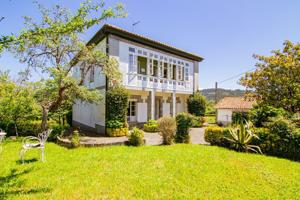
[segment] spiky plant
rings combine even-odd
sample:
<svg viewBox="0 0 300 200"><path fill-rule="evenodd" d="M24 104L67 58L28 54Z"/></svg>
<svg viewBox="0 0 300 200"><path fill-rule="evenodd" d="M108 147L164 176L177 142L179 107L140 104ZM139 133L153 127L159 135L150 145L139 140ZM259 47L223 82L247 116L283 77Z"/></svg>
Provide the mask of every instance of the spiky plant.
<svg viewBox="0 0 300 200"><path fill-rule="evenodd" d="M259 139L257 135L253 133L251 129L252 127L252 123L249 121L245 121L245 123L242 121L240 121L238 125L238 126L229 129L229 131L230 135L227 137L225 137L231 144L234 149L238 151L247 152L251 151L253 152L262 154L262 152L259 146L253 145L251 145L251 141L255 138Z"/></svg>

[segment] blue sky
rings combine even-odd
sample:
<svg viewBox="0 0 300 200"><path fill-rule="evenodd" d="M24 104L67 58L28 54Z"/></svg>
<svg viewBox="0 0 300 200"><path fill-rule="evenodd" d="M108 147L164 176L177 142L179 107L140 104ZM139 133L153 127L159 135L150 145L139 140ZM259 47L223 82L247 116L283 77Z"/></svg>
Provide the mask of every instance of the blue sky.
<svg viewBox="0 0 300 200"><path fill-rule="evenodd" d="M122 0L118 1L114 0L107 0L105 4L112 5L117 2L121 2L125 4L128 13L128 17L124 19L116 19L107 21L110 23L131 31L133 22L140 21L142 22L135 27L135 32L160 41L164 42L182 49L200 55L206 59L200 63L200 88L209 88L214 87L214 81L221 81L230 77L244 72L254 67L255 61L252 57L253 53L264 55L268 55L272 49L280 49L284 41L288 39L294 42L299 42L300 30L299 22L300 16L300 1L296 0L225 0L187 0L183 1L177 0ZM39 17L36 7L33 5L31 0L1 0L0 15L6 17L0 24L0 35L5 35L11 33L16 33L23 28L22 16L26 15L35 18ZM18 63L18 60L14 58L8 53L4 53L0 59L0 69L10 69L13 76L25 66ZM74 10L82 0L39 0L43 5L50 6L57 3L63 6ZM237 84L238 78L221 83L219 87L228 88L242 88ZM87 40L102 26L100 25L91 29L83 37Z"/></svg>

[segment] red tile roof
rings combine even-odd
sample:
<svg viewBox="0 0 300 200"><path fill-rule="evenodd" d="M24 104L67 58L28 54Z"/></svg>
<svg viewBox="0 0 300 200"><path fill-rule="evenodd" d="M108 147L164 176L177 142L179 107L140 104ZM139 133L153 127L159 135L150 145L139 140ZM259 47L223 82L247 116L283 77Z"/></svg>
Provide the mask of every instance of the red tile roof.
<svg viewBox="0 0 300 200"><path fill-rule="evenodd" d="M219 101L215 106L216 109L241 109L248 110L252 108L255 101L251 100L245 99L245 97L225 97Z"/></svg>

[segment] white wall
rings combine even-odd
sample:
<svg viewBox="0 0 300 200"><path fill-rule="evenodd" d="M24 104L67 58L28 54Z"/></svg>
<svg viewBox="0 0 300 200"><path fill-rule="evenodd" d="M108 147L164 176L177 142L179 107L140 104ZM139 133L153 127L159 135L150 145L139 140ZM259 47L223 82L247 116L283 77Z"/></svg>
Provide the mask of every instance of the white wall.
<svg viewBox="0 0 300 200"><path fill-rule="evenodd" d="M217 109L217 122L222 123L226 123L224 124L231 123L232 119L232 110L228 109Z"/></svg>

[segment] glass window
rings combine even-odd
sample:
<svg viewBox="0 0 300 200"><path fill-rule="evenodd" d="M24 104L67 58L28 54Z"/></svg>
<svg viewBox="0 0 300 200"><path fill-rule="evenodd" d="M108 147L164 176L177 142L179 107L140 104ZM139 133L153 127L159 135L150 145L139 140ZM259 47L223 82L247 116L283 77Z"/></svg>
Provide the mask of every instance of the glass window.
<svg viewBox="0 0 300 200"><path fill-rule="evenodd" d="M95 69L96 68L92 67L90 69L90 82L94 82L95 73Z"/></svg>
<svg viewBox="0 0 300 200"><path fill-rule="evenodd" d="M129 52L133 52L134 53L135 52L135 48L129 47Z"/></svg>
<svg viewBox="0 0 300 200"><path fill-rule="evenodd" d="M163 78L168 78L168 63L164 63L164 69L163 72L164 70Z"/></svg>
<svg viewBox="0 0 300 200"><path fill-rule="evenodd" d="M184 74L185 78L185 81L188 81L189 79L189 73L188 69L189 71L188 67L183 68L185 69L185 76Z"/></svg>
<svg viewBox="0 0 300 200"><path fill-rule="evenodd" d="M143 74L146 75L147 73L147 59L146 57L138 56L138 72L139 74Z"/></svg>
<svg viewBox="0 0 300 200"><path fill-rule="evenodd" d="M134 56L135 55L131 54L129 56L129 72L134 72L135 71L134 68Z"/></svg>

